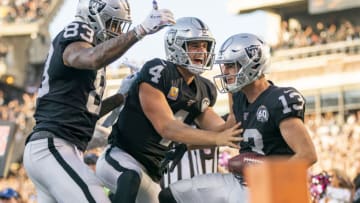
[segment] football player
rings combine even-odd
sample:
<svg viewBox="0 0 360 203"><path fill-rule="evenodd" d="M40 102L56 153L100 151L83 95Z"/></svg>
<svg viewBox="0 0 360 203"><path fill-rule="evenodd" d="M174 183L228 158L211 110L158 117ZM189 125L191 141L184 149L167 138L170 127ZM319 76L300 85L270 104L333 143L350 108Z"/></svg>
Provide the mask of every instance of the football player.
<svg viewBox="0 0 360 203"><path fill-rule="evenodd" d="M287 157L291 160L305 160L309 166L315 163L317 158L314 146L305 127L303 122L304 118L305 102L304 97L295 89L291 87L278 87L264 77L269 67L270 53L269 47L258 37L252 34L245 34L233 35L223 43L216 58L215 63L220 64L220 69L222 74L214 77L215 84L221 92L228 92L230 103L230 113L229 117L235 117L236 121L241 123L244 130L242 134L243 139L240 143L240 153L259 154L265 156L278 156ZM228 174L214 174L197 176L191 179L178 181L162 191L159 196L160 202L166 203L181 202L189 203L194 202L221 203L234 202L243 203L247 202L247 188L243 184L243 179L241 175L233 173Z"/></svg>
<svg viewBox="0 0 360 203"><path fill-rule="evenodd" d="M177 20L175 25L170 27L165 36L165 47L167 60L156 58L145 63L130 90L124 107L120 113L118 120L113 126L109 139L109 145L98 159L96 173L104 183L115 195L115 202L158 202L158 194L160 190L160 180L166 167L163 163L165 159L165 155L170 148L173 141L192 145L219 146L225 146L238 147L238 142L242 139L238 137L242 130L239 123L229 127L212 109L216 99L216 88L211 82L199 75L212 66L214 53L215 41L208 27L202 20L192 17L185 17ZM195 121L201 129L196 129L190 125Z"/></svg>
<svg viewBox="0 0 360 203"><path fill-rule="evenodd" d="M38 91L38 96L35 116L36 124L33 131L28 137L24 153L24 165L27 173L37 188L39 203L64 202L97 202L106 203L110 201L103 191L103 187L95 175L83 161L82 154L92 137L96 123L99 117L105 114L122 103L132 80L122 84L119 93L102 102L102 98L105 87L105 66L122 56L129 48L147 34L155 33L164 26L175 23L171 11L164 9L152 10L149 16L132 30L128 31L131 23L130 8L127 0L79 0L77 8L76 19L64 28L53 40L45 64L41 86Z"/></svg>

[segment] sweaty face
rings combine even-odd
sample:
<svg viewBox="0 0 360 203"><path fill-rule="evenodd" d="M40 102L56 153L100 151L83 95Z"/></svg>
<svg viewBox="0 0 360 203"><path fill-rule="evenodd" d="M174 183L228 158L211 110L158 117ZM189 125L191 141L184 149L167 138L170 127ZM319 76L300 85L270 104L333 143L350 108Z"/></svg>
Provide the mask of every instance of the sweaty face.
<svg viewBox="0 0 360 203"><path fill-rule="evenodd" d="M187 48L188 54L191 60L192 64L197 65L205 65L207 59L208 53L208 42L206 41L189 41L187 44Z"/></svg>

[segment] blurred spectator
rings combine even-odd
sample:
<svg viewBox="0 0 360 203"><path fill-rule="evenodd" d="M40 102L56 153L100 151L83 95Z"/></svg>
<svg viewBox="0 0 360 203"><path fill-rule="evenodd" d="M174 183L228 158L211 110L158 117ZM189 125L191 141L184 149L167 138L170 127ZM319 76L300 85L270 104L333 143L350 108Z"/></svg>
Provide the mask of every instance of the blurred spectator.
<svg viewBox="0 0 360 203"><path fill-rule="evenodd" d="M324 22L318 21L314 26L310 25L301 25L299 21L295 19L290 19L287 21L285 20L281 22L279 41L279 43L271 48L275 49L288 49L330 43L341 41L349 41L359 39L360 33L359 34L360 29L359 25L355 26L347 19L343 19L338 23L331 22L325 27Z"/></svg>
<svg viewBox="0 0 360 203"><path fill-rule="evenodd" d="M17 191L11 188L7 188L1 191L0 192L0 203L22 203L21 197Z"/></svg>
<svg viewBox="0 0 360 203"><path fill-rule="evenodd" d="M4 93L1 89L0 92L0 106L4 104L5 102L4 97Z"/></svg>
<svg viewBox="0 0 360 203"><path fill-rule="evenodd" d="M317 202L321 199L326 195L326 190L327 188L330 184L330 177L327 173L327 172L324 171L318 174L312 175L308 174L310 175L309 178L310 183L309 184L311 197L313 203Z"/></svg>
<svg viewBox="0 0 360 203"><path fill-rule="evenodd" d="M353 111L352 113L349 113L345 119L346 123L340 125L337 118L340 114L332 113L324 113L321 118L318 118L314 115L307 115L305 119L305 123L310 133L312 139L315 144L318 157L318 161L312 168L312 172L316 174L322 171L330 171L334 168L343 170L350 179L353 179L356 175L360 166L360 144L360 116L357 116L357 112Z"/></svg>
<svg viewBox="0 0 360 203"><path fill-rule="evenodd" d="M351 203L352 199L353 184L352 183L349 177L342 171L337 169L333 169L328 173L331 177L331 181L330 185L326 188L326 193L324 197L318 202L321 203Z"/></svg>
<svg viewBox="0 0 360 203"><path fill-rule="evenodd" d="M353 182L354 186L354 192L353 199L353 203L360 203L360 173L358 173Z"/></svg>
<svg viewBox="0 0 360 203"><path fill-rule="evenodd" d="M51 0L19 0L9 1L4 0L0 1L0 24L2 23L6 24L17 23L29 23L34 22L39 19L45 16L51 2Z"/></svg>

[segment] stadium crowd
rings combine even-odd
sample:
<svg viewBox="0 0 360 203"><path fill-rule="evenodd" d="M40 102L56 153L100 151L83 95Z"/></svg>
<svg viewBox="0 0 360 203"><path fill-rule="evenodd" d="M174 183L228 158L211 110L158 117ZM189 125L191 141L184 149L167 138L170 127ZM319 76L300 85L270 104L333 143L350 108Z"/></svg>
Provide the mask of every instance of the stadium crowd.
<svg viewBox="0 0 360 203"><path fill-rule="evenodd" d="M303 25L298 21L294 19L287 21L282 21L279 42L273 49L287 49L303 47L324 44L341 41L346 41L360 39L360 25L356 25L349 20L344 19L337 23L333 22L331 23L317 22L315 26L309 25Z"/></svg>
<svg viewBox="0 0 360 203"><path fill-rule="evenodd" d="M318 157L318 162L312 167L313 175L322 171L326 171L329 175L331 183L327 190L328 199L343 199L337 202L353 202L350 200L354 198L354 202L359 202L359 196L355 194L355 190L359 188L359 182L358 182L360 171L360 145L358 144L360 140L360 109L348 115L344 124L340 125L337 121L337 114L330 112L325 113L319 120L313 115L307 115L305 122L316 148Z"/></svg>
<svg viewBox="0 0 360 203"><path fill-rule="evenodd" d="M51 0L2 0L0 3L0 24L21 23L30 23L35 21L39 19L44 16L51 2Z"/></svg>
<svg viewBox="0 0 360 203"><path fill-rule="evenodd" d="M315 171L324 170L328 171L335 168L340 169L345 169L346 174L353 179L360 170L360 163L356 160L360 160L360 145L354 143L360 143L360 111L357 111L348 115L345 123L341 126L337 121L336 114L330 112L326 113L317 121L313 115L307 115L306 125L311 133L311 135L316 147L319 159L318 163L313 168Z"/></svg>

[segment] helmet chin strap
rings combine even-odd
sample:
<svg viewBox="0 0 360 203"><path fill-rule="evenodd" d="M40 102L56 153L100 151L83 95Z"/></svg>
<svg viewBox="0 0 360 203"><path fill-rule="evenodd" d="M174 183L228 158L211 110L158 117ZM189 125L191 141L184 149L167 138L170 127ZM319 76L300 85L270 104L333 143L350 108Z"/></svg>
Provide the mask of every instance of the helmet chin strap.
<svg viewBox="0 0 360 203"><path fill-rule="evenodd" d="M188 66L187 64L187 69L191 72L197 75L199 75L203 73L205 71L203 67L190 64Z"/></svg>
<svg viewBox="0 0 360 203"><path fill-rule="evenodd" d="M99 14L98 12L95 16L97 21L100 26L99 30L97 31L97 37L100 41L104 41L108 39L108 37L106 33L106 27L103 23ZM98 35L101 35L100 38Z"/></svg>

